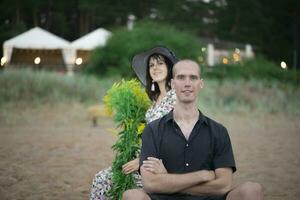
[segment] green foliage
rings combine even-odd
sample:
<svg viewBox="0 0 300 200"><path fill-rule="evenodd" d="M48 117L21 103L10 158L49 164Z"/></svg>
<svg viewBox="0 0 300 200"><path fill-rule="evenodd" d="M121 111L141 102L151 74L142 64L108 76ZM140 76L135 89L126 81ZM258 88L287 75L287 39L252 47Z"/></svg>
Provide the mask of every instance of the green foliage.
<svg viewBox="0 0 300 200"><path fill-rule="evenodd" d="M129 70L131 65L131 60L134 55L149 49L157 45L163 45L169 48L175 52L177 57L182 58L187 58L196 59L202 55L200 42L194 38L189 34L177 30L171 26L163 24L157 24L149 22L142 22L137 24L132 31L125 29L120 29L116 31L105 47L96 49L93 54L87 68L88 72L105 75L110 74L119 74L124 77L129 77L133 75L133 70Z"/></svg>
<svg viewBox="0 0 300 200"><path fill-rule="evenodd" d="M293 56L297 56L298 60L300 55L299 50L299 34L300 28L298 20L300 16L299 7L300 9L300 1L293 0L281 1L264 1L256 0L252 1L242 0L231 0L226 2L227 6L223 7L218 14L219 23L216 24L216 34L221 38L237 42L246 43L250 43L258 48L257 49L266 56L274 61L278 61L282 60L286 61L289 66L293 66ZM299 68L299 61L298 63L298 70ZM292 52L298 49L298 51Z"/></svg>
<svg viewBox="0 0 300 200"><path fill-rule="evenodd" d="M122 173L122 166L129 161L133 160L136 156L140 147L140 134L139 127L143 125L144 120L146 111L150 105L150 101L147 95L142 88L139 82L136 80L124 81L113 85L113 87L109 90L104 98L104 102L109 111L114 112L114 121L116 122L117 126L122 128L123 130L118 133L119 137L118 141L111 148L116 152L116 156L113 162L112 169L112 189L108 192L108 196L109 196L113 199L121 199L123 192L128 189L136 187L132 176Z"/></svg>
<svg viewBox="0 0 300 200"><path fill-rule="evenodd" d="M112 85L114 80L112 78L108 79L103 79L100 81L94 77L84 75L70 77L65 75L52 72L42 71L34 71L27 69L19 69L15 70L11 69L6 69L0 73L0 105L10 102L44 103L48 103L77 102L97 102L103 97L106 90Z"/></svg>
<svg viewBox="0 0 300 200"><path fill-rule="evenodd" d="M191 0L168 0L160 1L154 0L150 1L128 0L118 1L100 0L62 0L58 1L48 0L0 0L0 19L2 23L0 26L0 42L4 41L26 29L39 26L70 41L74 40L87 33L100 27L109 28L119 26L126 26L128 18L128 14L133 14L137 17L137 21L146 19L150 19L156 22L170 24L180 30L184 30L195 33L195 35L213 38L219 38L223 40L245 43L250 43L254 46L262 53L275 61L285 60L289 66L292 66L294 59L300 60L299 41L299 35L300 29L299 22L300 14L299 10L300 6L300 1L295 0L275 1L268 1L254 0L250 1L246 0L232 0L228 1L220 0L209 1ZM151 31L158 31L160 30L154 29ZM297 66L299 70L299 61Z"/></svg>
<svg viewBox="0 0 300 200"><path fill-rule="evenodd" d="M282 69L279 65L275 65L274 63L267 60L261 57L259 57L254 59L246 61L246 62L238 64L217 65L212 68L207 68L209 67L204 68L204 77L222 79L249 79L253 78L265 80L276 80L293 83L295 84L300 83L300 73L296 71L292 70L286 70Z"/></svg>

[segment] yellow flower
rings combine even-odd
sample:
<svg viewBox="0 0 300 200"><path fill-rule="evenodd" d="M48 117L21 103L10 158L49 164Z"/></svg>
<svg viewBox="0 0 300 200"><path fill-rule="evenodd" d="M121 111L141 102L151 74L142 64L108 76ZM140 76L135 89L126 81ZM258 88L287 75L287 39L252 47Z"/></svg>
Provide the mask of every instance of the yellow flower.
<svg viewBox="0 0 300 200"><path fill-rule="evenodd" d="M140 123L140 124L137 129L137 134L140 135L142 134L145 127L145 123Z"/></svg>
<svg viewBox="0 0 300 200"><path fill-rule="evenodd" d="M143 110L147 110L149 107L151 102L150 101L146 93L141 86L141 84L135 79L133 79L128 81L122 80L121 82L117 83L114 84L111 89L109 89L103 99L104 104L106 108L108 114L112 115L113 111L118 112L120 112L120 107L115 105L120 105L120 101L123 101L126 95L133 96L134 101L131 101L138 103L139 107L143 109Z"/></svg>
<svg viewBox="0 0 300 200"><path fill-rule="evenodd" d="M133 91L134 96L141 107L146 107L147 109L150 105L150 99L149 99L147 94L146 93L142 88L140 83L135 79L133 79L128 82L130 86L132 93Z"/></svg>

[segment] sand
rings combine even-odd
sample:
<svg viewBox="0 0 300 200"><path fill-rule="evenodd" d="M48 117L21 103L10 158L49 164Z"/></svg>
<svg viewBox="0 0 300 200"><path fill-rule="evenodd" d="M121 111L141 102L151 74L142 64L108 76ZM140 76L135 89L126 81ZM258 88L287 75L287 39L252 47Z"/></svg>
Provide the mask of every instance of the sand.
<svg viewBox="0 0 300 200"><path fill-rule="evenodd" d="M20 108L11 110L15 113L2 113L7 111L1 110L0 121L0 200L25 199L88 199L91 185L94 174L110 165L114 157L111 147L117 138L107 130L114 127L112 119L105 117L100 117L98 127L91 127L92 122L88 119L86 106L80 105L67 105L53 106L39 106L35 108L25 108L19 112ZM300 199L300 117L281 114L262 114L229 113L210 116L226 126L230 134L238 170L234 175L234 185L247 181L253 181L261 183L264 187L266 200L293 200Z"/></svg>

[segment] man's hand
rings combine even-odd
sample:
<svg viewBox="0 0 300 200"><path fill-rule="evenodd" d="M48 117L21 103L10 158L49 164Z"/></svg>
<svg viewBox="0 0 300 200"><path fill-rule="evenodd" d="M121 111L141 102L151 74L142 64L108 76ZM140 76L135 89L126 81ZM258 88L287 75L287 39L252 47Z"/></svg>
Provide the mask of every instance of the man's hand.
<svg viewBox="0 0 300 200"><path fill-rule="evenodd" d="M142 165L144 169L155 174L161 174L168 173L161 159L158 159L154 157L148 157L146 161L145 159L143 162L143 165Z"/></svg>
<svg viewBox="0 0 300 200"><path fill-rule="evenodd" d="M122 168L123 173L126 174L126 175L138 170L139 168L139 158L137 158L135 159L130 161L123 165Z"/></svg>
<svg viewBox="0 0 300 200"><path fill-rule="evenodd" d="M215 172L216 171L210 170L202 170L200 171L199 172L200 176L204 182L215 180L216 177Z"/></svg>

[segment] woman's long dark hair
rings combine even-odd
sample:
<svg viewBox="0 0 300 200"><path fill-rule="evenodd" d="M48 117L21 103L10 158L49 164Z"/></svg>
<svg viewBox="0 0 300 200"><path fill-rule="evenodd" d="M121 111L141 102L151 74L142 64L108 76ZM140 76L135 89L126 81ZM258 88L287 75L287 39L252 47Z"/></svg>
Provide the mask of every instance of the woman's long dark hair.
<svg viewBox="0 0 300 200"><path fill-rule="evenodd" d="M167 71L166 84L165 82L166 91L169 91L171 88L170 81L171 83L172 75L172 71L173 63L166 57L160 54L151 54L153 55L149 56L147 63L146 82L146 92L151 100L152 101L156 101L159 95L160 95L160 91L157 83L155 81L154 83L155 87L155 91L151 91L152 79L149 72L149 63L151 58L152 58L158 61L158 60L162 60L166 63L167 69L168 73Z"/></svg>

